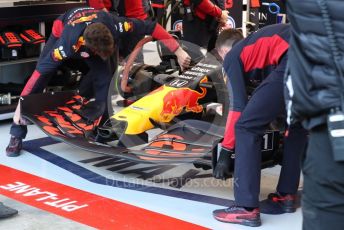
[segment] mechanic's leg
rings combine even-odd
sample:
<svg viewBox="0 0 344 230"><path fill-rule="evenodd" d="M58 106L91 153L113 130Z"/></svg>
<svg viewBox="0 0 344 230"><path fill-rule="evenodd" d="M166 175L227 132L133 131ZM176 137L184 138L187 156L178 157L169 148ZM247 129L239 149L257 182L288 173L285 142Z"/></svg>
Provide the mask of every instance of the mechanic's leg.
<svg viewBox="0 0 344 230"><path fill-rule="evenodd" d="M284 142L282 166L278 183L277 190L280 194L296 194L298 189L301 169L301 157L305 151L308 137L307 136L307 131L302 127L300 123L290 126L288 130L288 136L284 138Z"/></svg>
<svg viewBox="0 0 344 230"><path fill-rule="evenodd" d="M283 82L283 77L275 78L271 76L261 83L261 84L255 91L252 97L249 101L236 125L235 131L236 139L234 179L234 192L236 204L239 206L248 207L259 207L259 201L261 166L261 149L262 137L269 123L275 119L279 114L283 113L284 109Z"/></svg>
<svg viewBox="0 0 344 230"><path fill-rule="evenodd" d="M105 61L98 57L93 57L88 60L87 63L90 69L89 73L87 75L88 78L91 78L93 89L95 99L97 103L101 103L105 105L102 118L100 124L102 124L108 119L110 110L107 107L112 103L108 103L108 97L112 96L109 94L109 88L112 78L114 72L117 67L117 57L112 57Z"/></svg>

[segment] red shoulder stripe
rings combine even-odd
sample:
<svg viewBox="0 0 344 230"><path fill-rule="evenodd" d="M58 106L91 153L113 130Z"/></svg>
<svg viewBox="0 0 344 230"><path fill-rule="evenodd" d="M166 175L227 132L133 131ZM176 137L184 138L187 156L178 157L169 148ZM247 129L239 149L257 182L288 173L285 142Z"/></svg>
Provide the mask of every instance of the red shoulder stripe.
<svg viewBox="0 0 344 230"><path fill-rule="evenodd" d="M272 65L277 65L282 55L287 51L289 46L288 42L284 40L284 39L277 35L273 35L272 37L263 37L259 39L254 43L245 47L242 51L240 57L242 62L244 66L244 71L247 72L251 71L255 69L261 69L267 66Z"/></svg>

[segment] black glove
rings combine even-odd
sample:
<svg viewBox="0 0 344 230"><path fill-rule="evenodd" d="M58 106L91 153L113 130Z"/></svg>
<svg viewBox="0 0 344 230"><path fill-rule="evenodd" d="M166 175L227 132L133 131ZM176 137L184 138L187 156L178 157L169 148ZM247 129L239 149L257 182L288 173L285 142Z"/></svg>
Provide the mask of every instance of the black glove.
<svg viewBox="0 0 344 230"><path fill-rule="evenodd" d="M222 148L219 154L221 154L220 155L217 162L216 163L214 168L213 169L213 175L215 178L225 180L231 177L231 173L233 172L234 166L234 159L235 155L233 150L226 149L222 147Z"/></svg>
<svg viewBox="0 0 344 230"><path fill-rule="evenodd" d="M92 123L101 116L102 116L105 110L105 102L93 101L90 102L80 108L79 113L80 116L88 122L86 123Z"/></svg>

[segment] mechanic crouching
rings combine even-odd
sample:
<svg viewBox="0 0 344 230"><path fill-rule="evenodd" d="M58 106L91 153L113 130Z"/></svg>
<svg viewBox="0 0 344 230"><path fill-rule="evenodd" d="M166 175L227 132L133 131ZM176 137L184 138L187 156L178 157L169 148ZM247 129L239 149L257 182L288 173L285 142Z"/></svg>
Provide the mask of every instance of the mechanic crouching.
<svg viewBox="0 0 344 230"><path fill-rule="evenodd" d="M115 61L116 53L120 40L125 39L131 34L146 35L151 35L155 38L162 41L170 50L176 54L179 63L182 68L187 67L191 61L189 56L169 34L158 24L154 22L137 20L114 16L104 11L100 11L89 7L72 9L54 21L52 32L40 56L35 70L22 91L21 96L42 92L47 84L52 74L66 61L70 59L83 59L89 68L87 75L83 77L80 88L80 93L89 94L92 90L95 101L86 105L80 112L84 118L90 121L94 121L103 115L103 121L108 115L106 105L109 84L117 64ZM7 156L14 157L19 155L22 148L22 139L27 135L27 129L25 120L21 118L19 103L15 112L10 132L11 136L10 142L6 150Z"/></svg>
<svg viewBox="0 0 344 230"><path fill-rule="evenodd" d="M265 27L235 45L225 58L224 67L228 78L227 87L232 94L230 110L227 121L224 138L218 160L213 172L216 179L227 179L230 175L230 171L234 166L234 189L235 205L225 209L215 210L212 215L219 221L250 226L261 226L259 201L261 166L261 154L262 138L269 124L280 115L285 113L283 86L283 78L286 66L290 26L286 24L279 24ZM282 166L276 192L269 194L268 199L279 207L285 212L296 212L295 200L300 178L300 156L304 151L307 140L307 132L298 124L289 128L284 140L284 146ZM255 90L249 100L246 90L247 85L255 86ZM233 159L235 156L235 168Z"/></svg>

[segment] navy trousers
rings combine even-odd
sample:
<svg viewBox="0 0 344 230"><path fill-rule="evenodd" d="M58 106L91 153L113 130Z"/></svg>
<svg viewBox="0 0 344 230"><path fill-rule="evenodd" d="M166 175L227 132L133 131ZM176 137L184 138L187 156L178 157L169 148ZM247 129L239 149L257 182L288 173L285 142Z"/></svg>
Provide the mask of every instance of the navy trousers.
<svg viewBox="0 0 344 230"><path fill-rule="evenodd" d="M251 207L259 207L259 202L261 167L261 154L262 138L269 124L278 116L285 113L285 108L283 90L283 77L276 74L265 79L255 90L236 125L235 130L236 139L235 150L236 154L234 176L234 191L235 201L238 206ZM289 134L284 141L284 150L281 173L277 187L277 191L282 193L295 194L298 188L300 175L301 156L305 149L307 140L307 132L299 125L289 126Z"/></svg>

